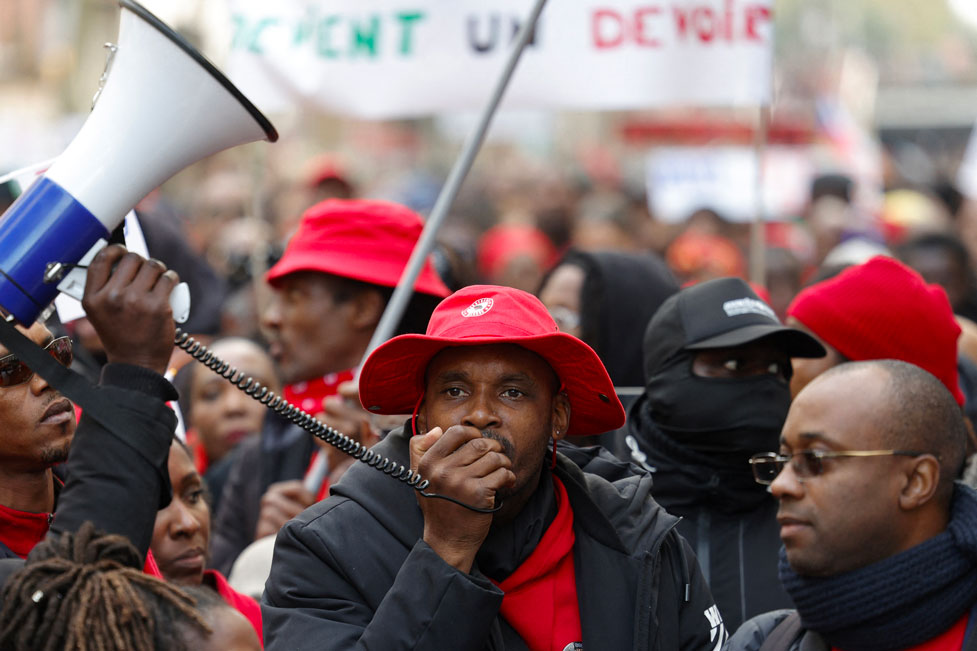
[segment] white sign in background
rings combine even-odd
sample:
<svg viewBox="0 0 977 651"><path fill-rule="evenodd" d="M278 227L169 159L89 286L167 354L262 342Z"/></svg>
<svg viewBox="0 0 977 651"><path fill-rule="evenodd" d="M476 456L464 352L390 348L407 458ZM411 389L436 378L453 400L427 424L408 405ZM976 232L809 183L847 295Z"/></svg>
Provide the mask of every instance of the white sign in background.
<svg viewBox="0 0 977 651"><path fill-rule="evenodd" d="M516 32L534 3L530 0L296 0L271 3L266 0L230 0L234 35L227 67L228 76L263 112L289 112L300 104L310 104L327 111L367 118L393 118L481 108L499 74ZM769 103L771 81L772 0L549 0L540 18L532 44L525 51L503 102L505 108L639 109L681 105L710 106L753 106Z"/></svg>
<svg viewBox="0 0 977 651"><path fill-rule="evenodd" d="M697 210L705 208L715 210L727 221L746 222L756 219L757 208L756 196L757 178L756 151L748 147L660 147L648 155L646 167L649 207L657 219L667 223L682 223ZM798 215L804 208L815 169L810 150L805 147L772 146L766 149L764 160L764 208L767 221L778 221Z"/></svg>

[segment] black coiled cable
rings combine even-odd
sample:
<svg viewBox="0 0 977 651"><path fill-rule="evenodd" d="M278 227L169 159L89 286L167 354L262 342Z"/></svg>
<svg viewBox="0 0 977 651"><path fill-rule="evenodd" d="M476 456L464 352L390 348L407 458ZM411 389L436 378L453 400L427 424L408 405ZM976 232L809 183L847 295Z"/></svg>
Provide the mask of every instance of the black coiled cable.
<svg viewBox="0 0 977 651"><path fill-rule="evenodd" d="M444 499L479 513L494 513L502 507L501 501L493 509L484 509L467 504L449 496L424 492L430 482L408 468L376 453L344 434L318 420L308 413L290 404L272 391L219 358L205 346L177 327L174 344L249 396L323 441L362 462L412 487L425 497Z"/></svg>

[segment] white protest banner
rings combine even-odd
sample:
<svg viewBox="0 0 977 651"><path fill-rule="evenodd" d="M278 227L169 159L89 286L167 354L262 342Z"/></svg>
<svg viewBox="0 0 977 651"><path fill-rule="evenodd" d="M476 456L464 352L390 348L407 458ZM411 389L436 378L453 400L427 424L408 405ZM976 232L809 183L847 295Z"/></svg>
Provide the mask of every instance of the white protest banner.
<svg viewBox="0 0 977 651"><path fill-rule="evenodd" d="M532 3L526 0L252 0L230 0L234 36L226 69L231 79L261 110L273 113L293 110L299 104L310 104L327 111L369 118L408 117L455 110L475 110L483 105L517 31ZM509 109L635 109L682 105L711 106L755 106L769 102L772 40L772 0L550 0L542 14L533 39L524 53L502 106Z"/></svg>

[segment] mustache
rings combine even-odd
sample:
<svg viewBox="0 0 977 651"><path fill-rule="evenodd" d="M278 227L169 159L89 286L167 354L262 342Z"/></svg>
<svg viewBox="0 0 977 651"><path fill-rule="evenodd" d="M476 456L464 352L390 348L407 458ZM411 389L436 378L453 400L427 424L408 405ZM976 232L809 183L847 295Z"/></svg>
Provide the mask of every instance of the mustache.
<svg viewBox="0 0 977 651"><path fill-rule="evenodd" d="M504 454L514 462L515 460L515 449L511 441L490 430L482 430L481 435L485 438L489 438L498 441L502 446Z"/></svg>

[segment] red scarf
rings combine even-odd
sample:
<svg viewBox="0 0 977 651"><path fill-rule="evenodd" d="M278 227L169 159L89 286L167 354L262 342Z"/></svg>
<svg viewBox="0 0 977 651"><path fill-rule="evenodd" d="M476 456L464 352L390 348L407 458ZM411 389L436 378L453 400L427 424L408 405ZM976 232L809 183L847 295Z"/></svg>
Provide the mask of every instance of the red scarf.
<svg viewBox="0 0 977 651"><path fill-rule="evenodd" d="M582 637L573 558L574 533L572 512L565 487L554 477L555 493L558 511L554 519L529 557L506 579L496 585L505 593L500 612L506 620L520 635L532 651L562 651L569 644L582 641Z"/></svg>
<svg viewBox="0 0 977 651"><path fill-rule="evenodd" d="M331 373L313 380L291 384L284 387L283 396L287 402L311 414L316 414L323 411L323 399L338 394L338 387L341 383L352 380L355 376L354 371L350 369L336 373ZM328 478L325 478L315 490L317 502L328 495L329 485ZM306 473L307 475L320 452L317 448L312 455Z"/></svg>
<svg viewBox="0 0 977 651"><path fill-rule="evenodd" d="M331 373L316 379L300 382L285 386L283 390L283 397L289 403L311 414L315 414L323 411L322 402L326 397L334 395L338 392L338 385L354 378L354 370L347 370L337 373Z"/></svg>
<svg viewBox="0 0 977 651"><path fill-rule="evenodd" d="M15 510L0 504L0 541L14 553L21 558L26 558L32 548L43 539L49 528L52 514L27 512Z"/></svg>

